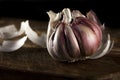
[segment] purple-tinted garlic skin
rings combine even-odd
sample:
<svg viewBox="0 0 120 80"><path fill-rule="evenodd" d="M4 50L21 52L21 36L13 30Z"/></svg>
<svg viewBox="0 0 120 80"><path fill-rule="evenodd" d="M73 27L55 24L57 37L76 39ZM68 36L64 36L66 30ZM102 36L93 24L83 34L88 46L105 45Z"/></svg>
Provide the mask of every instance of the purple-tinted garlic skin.
<svg viewBox="0 0 120 80"><path fill-rule="evenodd" d="M62 12L55 14L54 12L50 11L49 10L48 14L50 18L50 19L48 27L47 36L47 47L48 51L52 58L59 61L63 61L74 62L74 61L86 59L86 57L87 57L91 56L95 54L99 48L103 48L101 46L103 38L103 29L101 24L98 20L97 16L96 15L93 11L91 11L87 13L87 17L85 16L77 10L73 10L72 13L69 8L64 8ZM107 51L106 52L107 54Z"/></svg>

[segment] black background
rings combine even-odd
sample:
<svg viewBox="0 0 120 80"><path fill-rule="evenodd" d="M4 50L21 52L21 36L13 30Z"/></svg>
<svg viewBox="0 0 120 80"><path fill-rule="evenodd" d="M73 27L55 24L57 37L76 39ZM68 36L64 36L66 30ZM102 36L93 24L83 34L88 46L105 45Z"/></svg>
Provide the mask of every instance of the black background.
<svg viewBox="0 0 120 80"><path fill-rule="evenodd" d="M106 26L113 28L118 28L120 26L119 22L120 14L119 16L120 11L119 6L119 1L117 0L118 1L108 0L0 0L0 17L10 17L21 18L37 20L41 20L48 21L49 19L48 15L46 13L47 11L52 10L55 12L59 12L60 11L64 8L70 8L71 10L75 9L79 10L84 14L86 14L89 10L93 10L95 12L102 23L105 23Z"/></svg>

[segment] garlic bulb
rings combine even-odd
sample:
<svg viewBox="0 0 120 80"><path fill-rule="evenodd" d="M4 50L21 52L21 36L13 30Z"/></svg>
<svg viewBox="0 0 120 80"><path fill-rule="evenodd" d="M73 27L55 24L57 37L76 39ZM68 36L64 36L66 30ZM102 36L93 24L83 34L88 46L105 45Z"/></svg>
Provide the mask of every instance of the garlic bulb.
<svg viewBox="0 0 120 80"><path fill-rule="evenodd" d="M73 62L79 60L92 59L96 59L101 57L108 53L112 47L114 42L110 40L110 35L104 33L105 28L103 24L102 26L98 19L96 15L93 11L89 11L87 14L87 16L83 15L80 11L76 10L70 11L70 9L69 8L65 8L59 13L55 13L52 11L51 10L48 12L47 13L49 16L50 20L48 25L47 34L47 48L49 53L53 59L60 61L64 61Z"/></svg>

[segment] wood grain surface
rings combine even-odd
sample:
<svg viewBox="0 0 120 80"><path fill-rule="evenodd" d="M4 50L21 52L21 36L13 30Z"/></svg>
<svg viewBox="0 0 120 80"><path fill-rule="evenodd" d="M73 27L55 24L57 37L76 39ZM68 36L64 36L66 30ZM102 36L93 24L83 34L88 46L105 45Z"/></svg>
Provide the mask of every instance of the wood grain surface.
<svg viewBox="0 0 120 80"><path fill-rule="evenodd" d="M110 32L112 40L113 38L115 42L115 43L113 48L110 53L101 58L94 60L90 60L80 61L73 63L69 63L63 62L65 63L55 61L51 58L46 48L39 47L28 40L27 41L23 47L18 50L14 52L10 52L4 53L5 52L0 52L0 79L7 80L5 79L10 79L10 78L15 80L26 79L32 80L32 78L37 79L37 78L51 80L55 79L59 80L63 79L64 80L73 79L78 80L76 79L85 80L119 80L120 76L120 29L114 29L108 28L109 33ZM35 31L39 33L44 32L46 32L48 23L44 21L45 22L41 21L30 20L30 24ZM19 30L20 22L23 21L24 21L24 19L6 18L0 18L0 27L10 24L15 24Z"/></svg>

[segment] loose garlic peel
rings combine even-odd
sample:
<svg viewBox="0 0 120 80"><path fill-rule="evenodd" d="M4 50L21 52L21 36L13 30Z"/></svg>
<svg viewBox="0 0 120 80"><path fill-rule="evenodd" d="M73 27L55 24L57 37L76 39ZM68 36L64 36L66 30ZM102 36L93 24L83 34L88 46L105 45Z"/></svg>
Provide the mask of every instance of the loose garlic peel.
<svg viewBox="0 0 120 80"><path fill-rule="evenodd" d="M0 51L3 52L11 52L17 50L22 47L27 39L27 36L25 36L19 39L14 41L15 40L4 40L1 46L0 47Z"/></svg>
<svg viewBox="0 0 120 80"><path fill-rule="evenodd" d="M1 45L0 46L0 52L12 52L17 50L22 47L25 43L25 42L27 39L27 38L35 44L37 45L45 48L46 46L46 34L44 33L39 36L38 35L34 30L32 30L29 24L29 23L28 19L27 21L24 22L23 20L21 23L21 25L19 30L16 30L18 29L14 26L16 25L11 25L5 26L0 28L0 38L2 41ZM16 37L18 37L22 35L25 35L19 38ZM16 39L14 38L18 38Z"/></svg>
<svg viewBox="0 0 120 80"><path fill-rule="evenodd" d="M19 33L19 30L18 32L15 26L16 25L7 25L9 26L1 27L0 30L0 38L5 39L10 39L20 35L24 33ZM21 31L21 30L20 29L20 31Z"/></svg>
<svg viewBox="0 0 120 80"><path fill-rule="evenodd" d="M30 41L31 41L35 44L37 44L37 45L45 48L46 46L46 35L47 34L43 33L39 36L34 30L33 31L29 24L29 23L28 19L27 21L22 23L22 26L26 27L25 32L25 33Z"/></svg>

